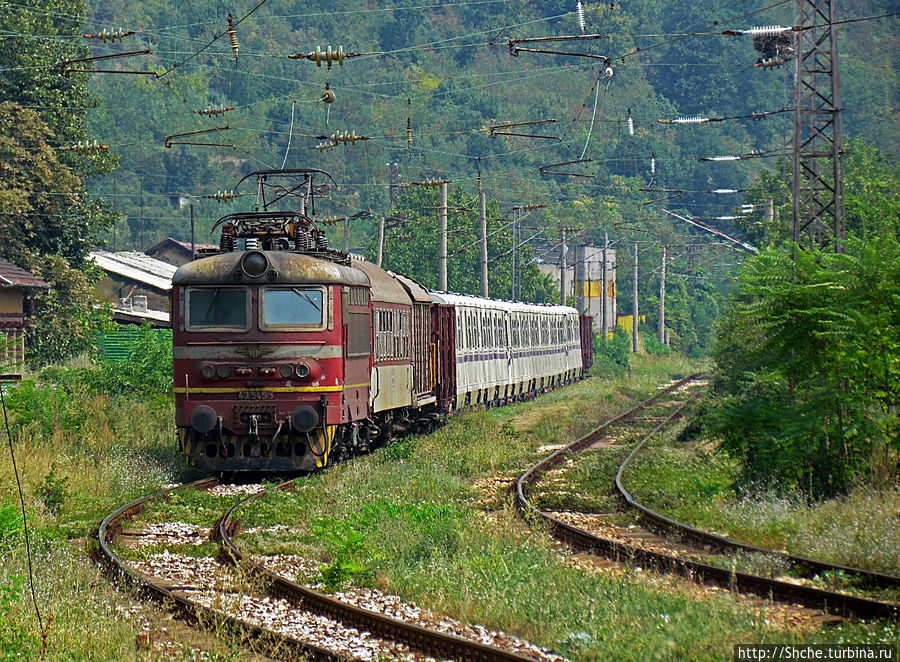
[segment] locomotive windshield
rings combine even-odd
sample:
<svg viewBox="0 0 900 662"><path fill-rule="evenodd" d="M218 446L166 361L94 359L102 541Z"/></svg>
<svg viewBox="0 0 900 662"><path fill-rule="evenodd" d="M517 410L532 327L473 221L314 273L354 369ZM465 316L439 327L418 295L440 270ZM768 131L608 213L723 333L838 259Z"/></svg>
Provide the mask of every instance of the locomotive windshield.
<svg viewBox="0 0 900 662"><path fill-rule="evenodd" d="M324 316L324 293L321 288L295 287L286 288L266 288L263 293L261 316L261 327L321 327Z"/></svg>
<svg viewBox="0 0 900 662"><path fill-rule="evenodd" d="M197 330L229 328L236 330L246 330L248 320L248 293L246 288L213 288L189 288L187 292L187 328L191 330Z"/></svg>

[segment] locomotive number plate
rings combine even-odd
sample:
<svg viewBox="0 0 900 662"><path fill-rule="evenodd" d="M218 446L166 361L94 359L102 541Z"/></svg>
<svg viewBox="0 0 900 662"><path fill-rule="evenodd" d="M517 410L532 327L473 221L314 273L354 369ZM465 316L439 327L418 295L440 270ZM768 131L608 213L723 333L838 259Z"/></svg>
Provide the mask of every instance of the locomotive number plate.
<svg viewBox="0 0 900 662"><path fill-rule="evenodd" d="M238 400L269 400L273 399L273 394L271 391L253 390L243 390L238 393Z"/></svg>

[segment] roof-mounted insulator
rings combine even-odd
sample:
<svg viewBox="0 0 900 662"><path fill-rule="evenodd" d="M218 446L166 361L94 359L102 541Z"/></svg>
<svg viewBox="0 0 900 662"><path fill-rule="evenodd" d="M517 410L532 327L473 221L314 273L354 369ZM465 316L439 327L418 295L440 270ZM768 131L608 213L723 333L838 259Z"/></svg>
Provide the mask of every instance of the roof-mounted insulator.
<svg viewBox="0 0 900 662"><path fill-rule="evenodd" d="M629 107L627 115L627 123L628 131L630 136L634 136L634 125L632 115Z"/></svg>
<svg viewBox="0 0 900 662"><path fill-rule="evenodd" d="M215 105L202 110L194 110L193 113L203 116L207 116L211 117L221 115L223 115L227 112L231 111L235 109L235 107L225 107L222 105Z"/></svg>
<svg viewBox="0 0 900 662"><path fill-rule="evenodd" d="M577 18L580 29L583 34L585 31L585 20L584 9L581 0L577 0L576 9Z"/></svg>
<svg viewBox="0 0 900 662"><path fill-rule="evenodd" d="M330 45L324 51L321 47L317 46L314 51L304 54L296 54L288 56L291 59L306 59L316 63L320 68L324 62L329 70L335 62L340 66L343 66L343 62L346 57L351 57L359 55L355 53L349 54L345 54L342 46L340 46L334 51Z"/></svg>
<svg viewBox="0 0 900 662"><path fill-rule="evenodd" d="M100 151L110 149L110 145L100 144L98 140L89 141L82 141L80 140L73 144L62 148L63 151L72 151L82 155L95 154L99 154Z"/></svg>
<svg viewBox="0 0 900 662"><path fill-rule="evenodd" d="M111 42L122 42L125 37L135 34L133 30L126 31L120 28L119 30L111 31L105 29L96 34L83 34L84 38L89 39L95 39L100 40L105 43L108 41Z"/></svg>
<svg viewBox="0 0 900 662"><path fill-rule="evenodd" d="M228 13L227 17L228 25L228 30L226 31L229 37L231 45L231 49L236 63L238 59L239 47L235 26L234 26L232 14Z"/></svg>
<svg viewBox="0 0 900 662"><path fill-rule="evenodd" d="M764 69L780 67L789 61L787 58L780 58L772 57L770 58L762 58L757 61L753 66L757 68L764 68Z"/></svg>

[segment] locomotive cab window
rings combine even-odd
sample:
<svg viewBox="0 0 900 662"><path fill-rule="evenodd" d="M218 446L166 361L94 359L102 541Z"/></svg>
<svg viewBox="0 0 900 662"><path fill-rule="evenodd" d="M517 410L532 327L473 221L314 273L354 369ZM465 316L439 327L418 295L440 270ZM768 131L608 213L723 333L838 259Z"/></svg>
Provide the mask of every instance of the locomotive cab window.
<svg viewBox="0 0 900 662"><path fill-rule="evenodd" d="M186 292L187 323L185 328L189 331L221 330L228 331L245 331L249 329L249 298L247 288L239 287L190 287Z"/></svg>
<svg viewBox="0 0 900 662"><path fill-rule="evenodd" d="M325 317L326 298L323 288L317 287L270 287L264 289L261 297L260 328L267 330L276 330L301 328L308 329L318 329L322 328Z"/></svg>

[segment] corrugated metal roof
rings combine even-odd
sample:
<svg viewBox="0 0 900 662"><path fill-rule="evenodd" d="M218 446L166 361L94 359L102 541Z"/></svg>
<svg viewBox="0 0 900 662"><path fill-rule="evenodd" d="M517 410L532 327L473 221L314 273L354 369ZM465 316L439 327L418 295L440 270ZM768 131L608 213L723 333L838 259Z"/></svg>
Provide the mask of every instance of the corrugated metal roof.
<svg viewBox="0 0 900 662"><path fill-rule="evenodd" d="M191 250L190 242L185 242L169 237L148 248L144 253L148 255L152 255L164 249L169 246L174 246L180 248L189 255ZM219 249L217 245L211 244L195 243L195 247L197 250L204 249Z"/></svg>
<svg viewBox="0 0 900 662"><path fill-rule="evenodd" d="M24 269L13 264L4 259L0 259L0 287L20 287L49 289L50 285Z"/></svg>
<svg viewBox="0 0 900 662"><path fill-rule="evenodd" d="M150 286L159 290L169 292L172 287L172 278L178 267L161 261L136 251L126 251L113 253L105 251L93 251L89 255L99 267L108 273L115 274Z"/></svg>

